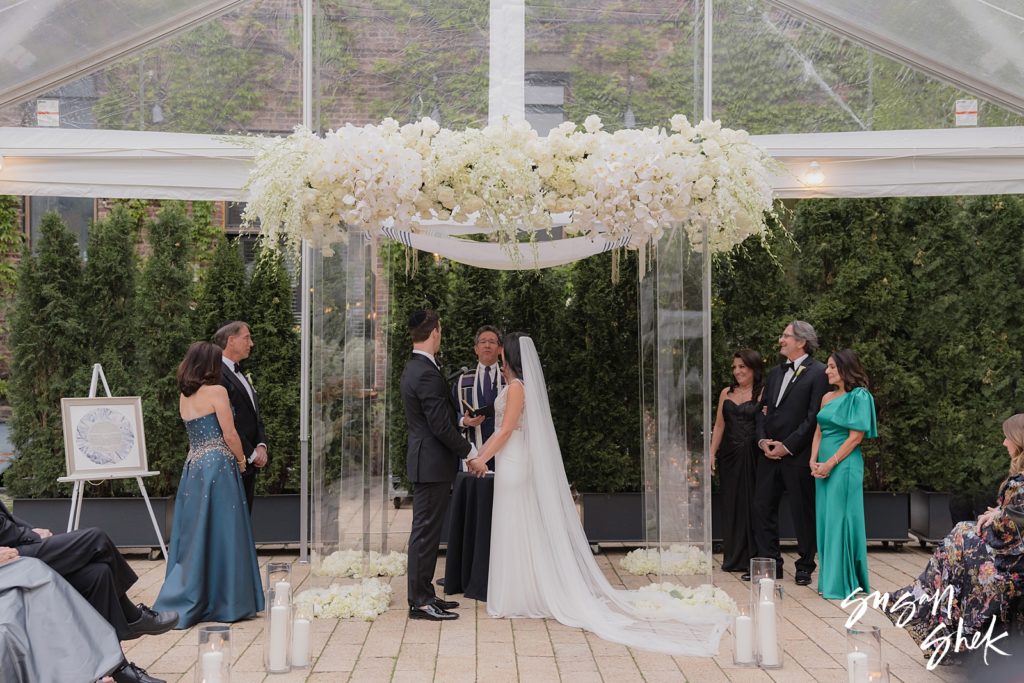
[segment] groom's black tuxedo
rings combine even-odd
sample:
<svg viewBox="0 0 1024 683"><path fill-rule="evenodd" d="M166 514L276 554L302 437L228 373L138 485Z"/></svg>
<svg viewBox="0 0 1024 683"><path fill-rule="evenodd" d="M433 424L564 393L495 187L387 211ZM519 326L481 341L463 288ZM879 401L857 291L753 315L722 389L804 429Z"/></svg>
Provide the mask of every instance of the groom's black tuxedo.
<svg viewBox="0 0 1024 683"><path fill-rule="evenodd" d="M264 424L260 414L258 396L253 386L251 400L247 391L241 380L225 365L221 373L221 384L227 389L236 427L242 446L243 454L247 461L259 443L267 444ZM245 471L241 476L250 515L252 511L256 478L259 468L248 462Z"/></svg>
<svg viewBox="0 0 1024 683"><path fill-rule="evenodd" d="M754 533L757 555L776 559L780 568L782 563L778 530L778 509L783 491L788 493L792 518L797 535L799 559L796 564L797 570L813 572L815 568L816 536L815 520L814 481L809 468L810 450L816 427L816 416L828 387L824 364L808 356L802 361L779 401L779 396L786 370L783 366L773 369L766 380L761 409L756 416L757 438L781 441L791 453L780 460L769 459L759 449L756 470L754 508Z"/></svg>
<svg viewBox="0 0 1024 683"><path fill-rule="evenodd" d="M432 581L450 488L459 468L459 461L470 453L471 445L461 437L457 427L457 412L445 379L436 365L423 354L413 353L401 375L400 388L408 428L407 473L413 484L413 516L408 555L408 598L410 607L420 607L432 603L436 597Z"/></svg>

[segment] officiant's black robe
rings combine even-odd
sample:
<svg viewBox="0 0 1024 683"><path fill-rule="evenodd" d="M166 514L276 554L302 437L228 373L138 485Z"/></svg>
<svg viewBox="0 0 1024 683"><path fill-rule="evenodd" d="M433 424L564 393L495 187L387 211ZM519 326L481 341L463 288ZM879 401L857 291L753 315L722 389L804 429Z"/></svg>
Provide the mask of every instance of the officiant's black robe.
<svg viewBox="0 0 1024 683"><path fill-rule="evenodd" d="M43 540L33 531L30 524L16 517L0 501L0 546L17 548L20 555L36 558L44 562L71 584L114 628L119 639L124 640L131 632L125 612L125 605L131 605L125 594L138 578L105 532L95 527L57 534Z"/></svg>

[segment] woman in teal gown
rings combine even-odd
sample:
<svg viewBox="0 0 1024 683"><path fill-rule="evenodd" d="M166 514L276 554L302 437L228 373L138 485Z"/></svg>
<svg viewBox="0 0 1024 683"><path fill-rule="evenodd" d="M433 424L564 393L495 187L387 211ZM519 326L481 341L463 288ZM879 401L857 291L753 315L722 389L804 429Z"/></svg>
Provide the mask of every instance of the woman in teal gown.
<svg viewBox="0 0 1024 683"><path fill-rule="evenodd" d="M176 496L170 551L165 580L156 603L160 610L175 609L180 616L176 628L183 629L203 621L233 622L253 616L263 608L264 599L251 525L240 474L246 466L241 444L236 430L226 389L220 385L221 348L207 342L196 342L190 346L177 372L180 391L179 408L189 437L190 447Z"/></svg>
<svg viewBox="0 0 1024 683"><path fill-rule="evenodd" d="M816 527L819 562L818 592L827 599L843 599L858 591L870 592L863 499L864 462L860 446L862 439L877 437L876 416L873 397L867 389L867 378L856 354L851 349L832 353L826 365L826 377L836 389L824 396L817 417L818 424L812 446L811 471L816 480Z"/></svg>

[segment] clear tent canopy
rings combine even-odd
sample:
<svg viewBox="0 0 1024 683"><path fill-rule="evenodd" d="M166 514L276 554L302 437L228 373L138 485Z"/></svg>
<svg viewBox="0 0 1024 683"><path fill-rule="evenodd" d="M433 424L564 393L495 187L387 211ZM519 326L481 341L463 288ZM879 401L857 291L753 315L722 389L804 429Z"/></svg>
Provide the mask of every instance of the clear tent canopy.
<svg viewBox="0 0 1024 683"><path fill-rule="evenodd" d="M1019 127L1024 119L1024 0L815 1L779 0L654 0L642 3L601 0L502 2L498 0L247 0L239 1L0 0L0 127L0 155L8 155L7 174L19 165L17 128L34 127L26 158L53 158L73 146L79 158L131 156L196 164L213 158L221 175L247 162L243 154L233 159L218 139L137 138L127 143L99 137L90 145L55 136L47 143L46 128L77 128L156 133L286 133L303 121L320 130L392 117L404 123L428 115L451 129L488 123L495 43L520 35L521 107L526 119L542 134L561 122L598 114L609 129L663 125L677 112L698 121L706 110L728 127L745 128L804 164L831 152L837 177L863 154L901 164L900 191L911 192L927 159L960 165L970 158L991 171L1010 152L1021 158L1021 129L954 129L956 101L976 100L980 127ZM391 494L383 416L398 405L386 392L389 369L378 361L389 344L387 296L390 274L369 243L353 240L332 255L315 254L308 271L314 295L311 311L313 546L319 556L341 548L385 549L401 547L405 531L394 528L387 507ZM640 295L644 440L645 540L653 544L682 541L710 549L709 475L705 457L710 421L708 263L705 247L679 238L658 245L657 262ZM1010 169L998 177L979 176L966 192L1013 191L1024 179ZM182 191L203 198L244 199L238 179L212 194L186 185ZM493 18L510 5L523 6L518 33ZM307 44L313 54L311 87L303 89L303 58ZM96 182L75 196L122 196ZM313 7L311 43L304 41L303 6ZM871 184L863 176L849 182L852 196ZM153 179L139 196L165 197ZM814 196L804 186L785 196ZM827 148L813 141L835 133ZM130 175L146 178L142 165Z"/></svg>

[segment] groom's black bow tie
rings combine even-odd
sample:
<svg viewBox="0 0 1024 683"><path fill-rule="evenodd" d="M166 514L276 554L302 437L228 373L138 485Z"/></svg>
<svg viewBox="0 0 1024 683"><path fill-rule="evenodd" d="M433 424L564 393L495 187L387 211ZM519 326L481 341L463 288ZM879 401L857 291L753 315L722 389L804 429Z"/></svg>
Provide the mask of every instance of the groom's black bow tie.
<svg viewBox="0 0 1024 683"><path fill-rule="evenodd" d="M233 368L235 373L241 374L241 368L239 364L238 363L234 363Z"/></svg>

